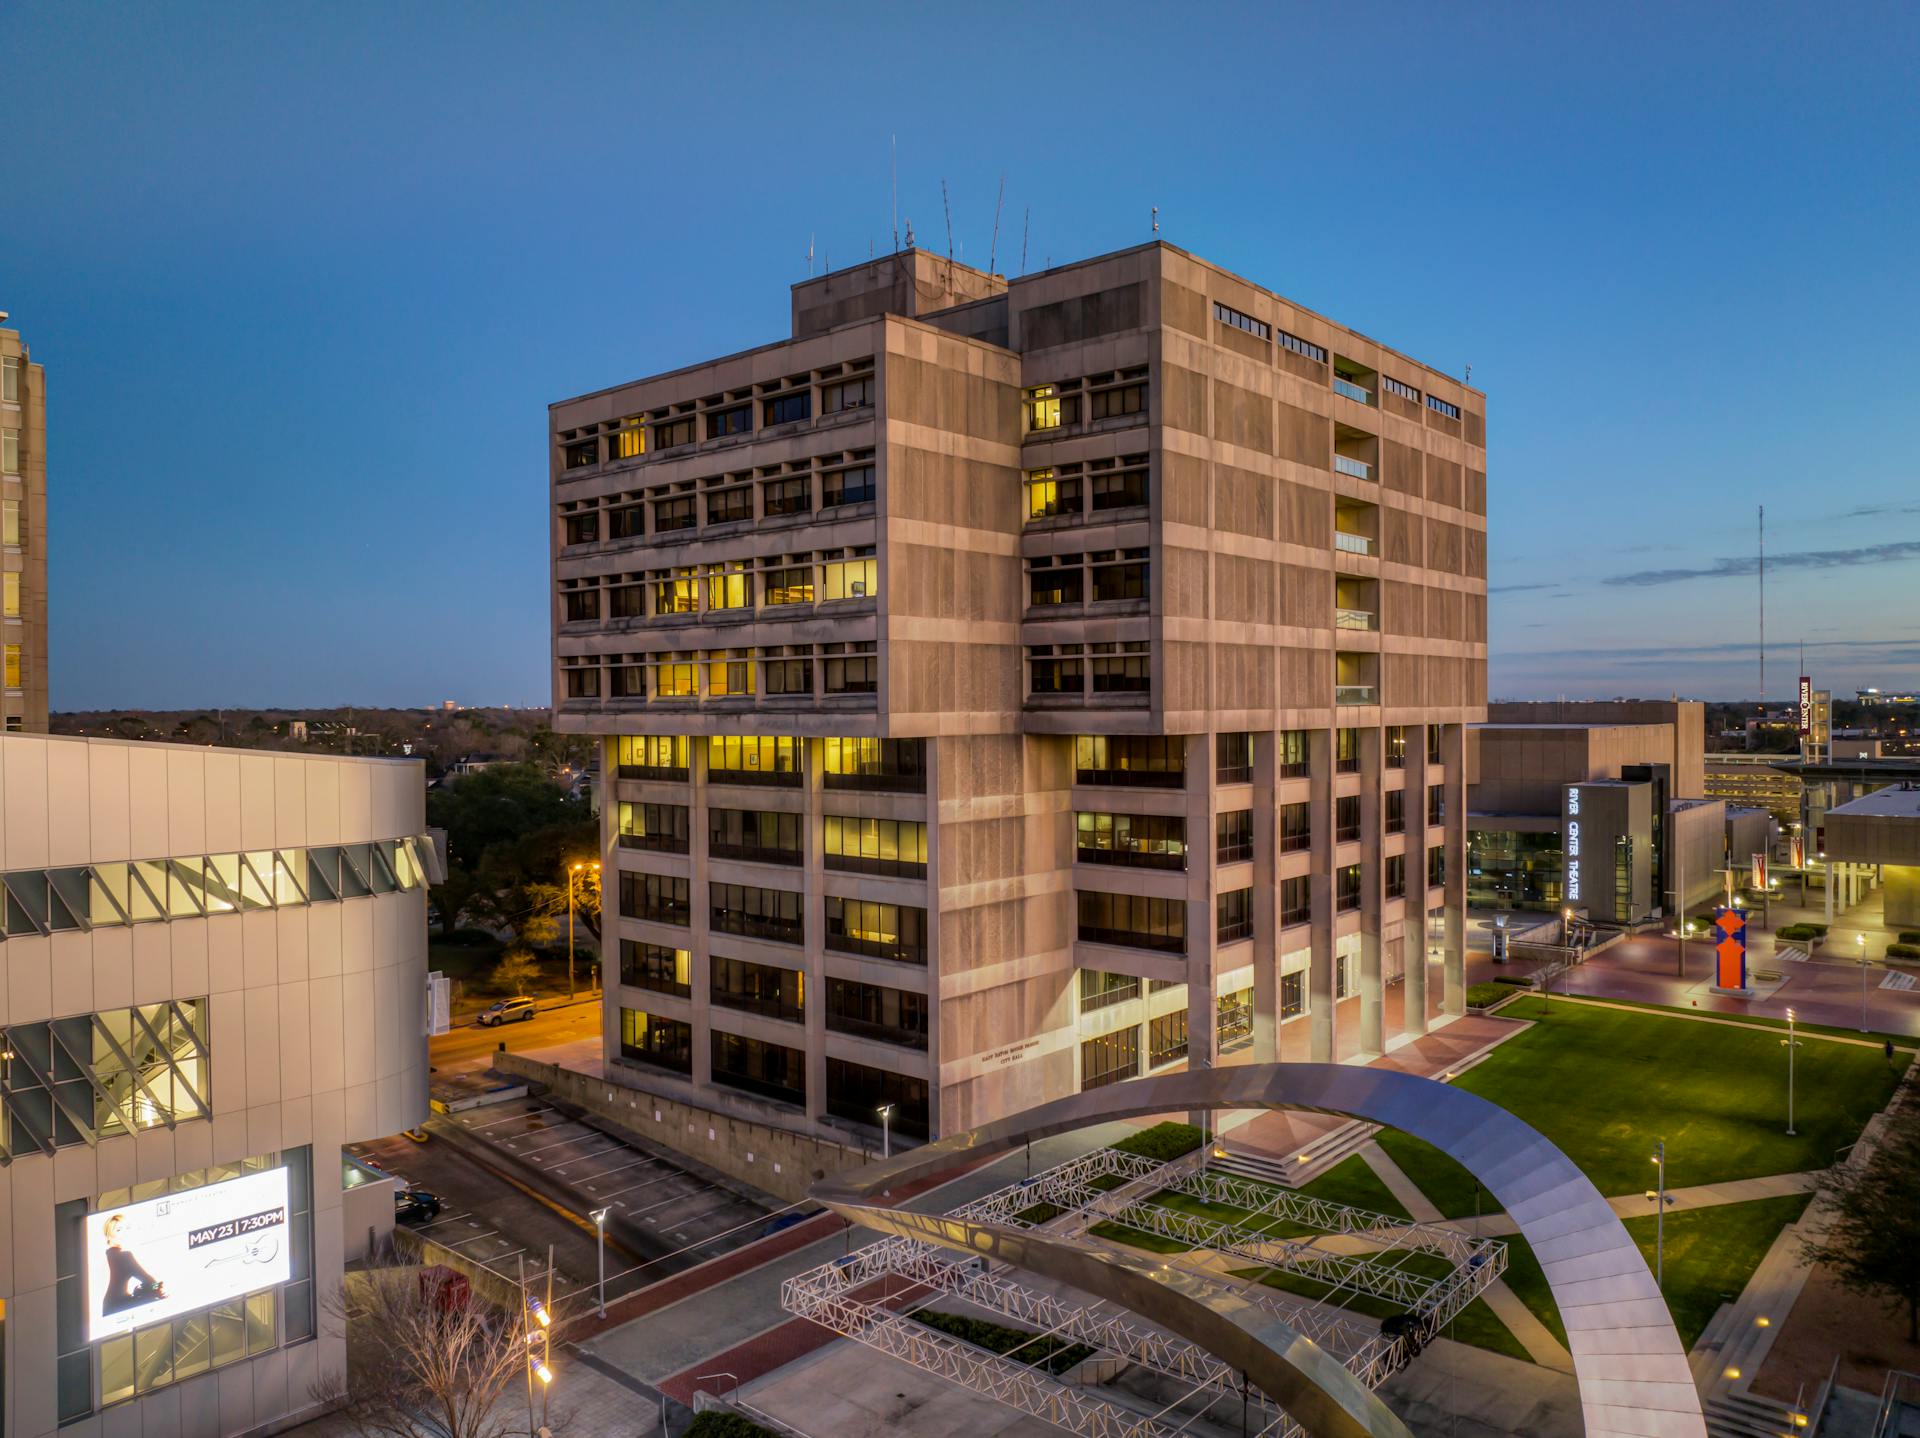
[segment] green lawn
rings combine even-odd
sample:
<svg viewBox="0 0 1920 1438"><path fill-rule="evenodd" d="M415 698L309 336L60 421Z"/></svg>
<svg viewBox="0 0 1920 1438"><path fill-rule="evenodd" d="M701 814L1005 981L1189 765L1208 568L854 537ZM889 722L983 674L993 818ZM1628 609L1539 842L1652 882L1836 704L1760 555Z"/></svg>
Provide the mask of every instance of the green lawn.
<svg viewBox="0 0 1920 1438"><path fill-rule="evenodd" d="M1329 1299L1333 1291L1328 1285L1299 1275L1250 1267L1230 1271L1234 1277L1257 1282L1309 1299L1327 1301L1354 1314L1381 1320L1404 1311L1400 1306L1376 1295L1343 1291ZM1529 1353L1482 1300L1478 1298L1455 1318L1444 1332L1444 1336L1524 1361L1531 1361ZM1449 1266L1436 1255L1406 1252L1397 1266L1444 1275Z"/></svg>
<svg viewBox="0 0 1920 1438"><path fill-rule="evenodd" d="M1537 1257L1525 1239L1514 1234L1500 1239L1507 1247L1508 1263L1502 1279L1507 1286L1553 1334L1563 1347L1568 1343L1564 1325Z"/></svg>
<svg viewBox="0 0 1920 1438"><path fill-rule="evenodd" d="M1406 1219L1410 1217L1403 1206L1363 1158L1356 1154L1343 1160L1327 1172L1298 1190L1307 1196L1373 1212Z"/></svg>
<svg viewBox="0 0 1920 1438"><path fill-rule="evenodd" d="M1557 1003L1527 996L1504 1010L1503 1015L1541 1020L1503 1044L1453 1082L1526 1120L1562 1149L1609 1197L1642 1191L1650 1185L1655 1140L1667 1140L1667 1183L1672 1188L1828 1166L1836 1150L1854 1140L1869 1117L1885 1104L1909 1056L1901 1055L1891 1068L1876 1049L1809 1038L1797 1052L1796 1138L1784 1134L1786 1058L1777 1030L1712 1024L1595 1005ZM1437 1205L1450 1214L1472 1213L1470 1178L1463 1211L1458 1183L1436 1178L1429 1163L1421 1172L1448 1196Z"/></svg>
<svg viewBox="0 0 1920 1438"><path fill-rule="evenodd" d="M1875 1030L1863 1034L1855 1027L1810 1024L1802 1022L1797 1025L1797 1034L1863 1040L1879 1046L1889 1039L1899 1048L1914 1049L1920 1042L1914 1035ZM1655 1014L1698 1015L1698 1009L1647 1004L1621 999L1581 996L1579 1003L1648 1011ZM1762 1015L1746 1014L1716 1014L1715 1020L1724 1023L1784 1031L1789 1027L1786 1020ZM1514 1011L1503 1010L1500 1017L1514 1017Z"/></svg>
<svg viewBox="0 0 1920 1438"><path fill-rule="evenodd" d="M1376 1134L1376 1142L1441 1212L1446 1218L1471 1218L1478 1211L1483 1217L1499 1213L1501 1209L1480 1187L1464 1167L1428 1143L1397 1130L1383 1129Z"/></svg>
<svg viewBox="0 0 1920 1438"><path fill-rule="evenodd" d="M1683 1344L1691 1347L1721 1304L1735 1300L1783 1227L1798 1220L1811 1198L1801 1194L1667 1214L1664 1226L1664 1292ZM1651 1270L1655 1261L1656 1219L1652 1215L1627 1220L1625 1226L1641 1250Z"/></svg>

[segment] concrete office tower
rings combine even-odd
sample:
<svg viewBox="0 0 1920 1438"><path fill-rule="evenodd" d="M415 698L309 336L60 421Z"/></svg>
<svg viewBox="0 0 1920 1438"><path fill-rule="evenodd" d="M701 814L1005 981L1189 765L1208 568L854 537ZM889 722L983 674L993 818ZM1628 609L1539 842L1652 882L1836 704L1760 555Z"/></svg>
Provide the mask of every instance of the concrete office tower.
<svg viewBox="0 0 1920 1438"><path fill-rule="evenodd" d="M1158 242L1011 281L913 250L794 285L792 339L552 405L554 694L559 728L604 741L609 1073L651 1092L821 1135L850 1123L869 1136L885 1103L897 1135L957 1130L1065 1093L1175 1065L1369 1053L1461 1006L1464 730L1485 708L1485 436L1481 393L1182 251ZM1429 935L1445 979L1427 980Z"/></svg>
<svg viewBox="0 0 1920 1438"><path fill-rule="evenodd" d="M44 366L33 363L18 331L0 327L0 585L0 662L4 668L0 690L0 730L45 733L48 726L48 689L46 572L46 408ZM0 311L0 326L8 318Z"/></svg>
<svg viewBox="0 0 1920 1438"><path fill-rule="evenodd" d="M421 769L416 761L360 760L21 735L0 737L0 886L4 886L4 1068L0 1074L0 1312L4 1313L4 1432L26 1438L62 1433L213 1438L265 1430L312 1409L313 1380L344 1365L344 1340L325 1308L349 1257L364 1254L369 1229L392 1229L391 1184L345 1184L340 1146L417 1124L426 1116L424 814Z"/></svg>

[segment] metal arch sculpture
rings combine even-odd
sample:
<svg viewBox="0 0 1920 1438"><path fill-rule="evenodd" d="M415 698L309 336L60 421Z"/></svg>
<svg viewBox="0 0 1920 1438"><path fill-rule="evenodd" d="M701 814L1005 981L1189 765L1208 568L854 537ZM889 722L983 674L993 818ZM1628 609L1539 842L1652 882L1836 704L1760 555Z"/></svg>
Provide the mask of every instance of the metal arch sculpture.
<svg viewBox="0 0 1920 1438"><path fill-rule="evenodd" d="M1367 1120L1402 1130L1436 1146L1471 1172L1506 1211L1538 1257L1564 1322L1589 1438L1705 1438L1704 1417L1685 1351L1645 1261L1606 1201L1573 1163L1531 1126L1482 1098L1445 1084L1389 1070L1329 1064L1270 1064L1208 1069L1139 1080L1074 1095L815 1184L812 1196L854 1223L963 1252L997 1258L1138 1310L1241 1370L1315 1438L1403 1437L1405 1426L1345 1368L1270 1314L1222 1289L1150 1259L1008 1226L896 1210L873 1202L892 1188L1041 1138L1117 1118L1197 1110L1293 1109Z"/></svg>

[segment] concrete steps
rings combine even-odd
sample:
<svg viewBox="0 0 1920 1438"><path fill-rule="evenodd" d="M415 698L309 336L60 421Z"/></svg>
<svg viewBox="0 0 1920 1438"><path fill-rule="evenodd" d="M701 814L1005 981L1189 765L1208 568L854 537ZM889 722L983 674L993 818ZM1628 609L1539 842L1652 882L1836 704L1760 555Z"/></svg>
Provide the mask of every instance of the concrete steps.
<svg viewBox="0 0 1920 1438"><path fill-rule="evenodd" d="M1227 1156L1210 1158L1207 1167L1295 1190L1314 1180L1365 1146L1377 1131L1376 1125L1353 1120L1283 1159L1226 1144Z"/></svg>

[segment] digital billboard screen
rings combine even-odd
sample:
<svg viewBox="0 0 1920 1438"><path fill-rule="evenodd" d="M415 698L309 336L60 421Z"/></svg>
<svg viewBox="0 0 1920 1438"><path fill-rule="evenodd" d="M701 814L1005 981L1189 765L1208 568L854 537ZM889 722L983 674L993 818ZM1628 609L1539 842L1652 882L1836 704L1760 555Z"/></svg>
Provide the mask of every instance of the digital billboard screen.
<svg viewBox="0 0 1920 1438"><path fill-rule="evenodd" d="M291 1276L288 1171L282 1167L88 1214L85 1224L88 1342L94 1342L289 1280Z"/></svg>

